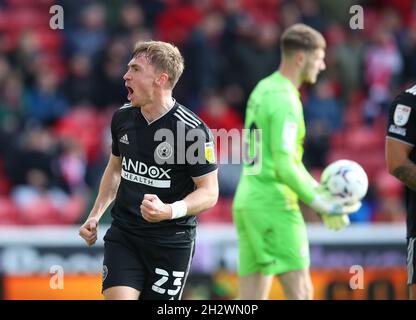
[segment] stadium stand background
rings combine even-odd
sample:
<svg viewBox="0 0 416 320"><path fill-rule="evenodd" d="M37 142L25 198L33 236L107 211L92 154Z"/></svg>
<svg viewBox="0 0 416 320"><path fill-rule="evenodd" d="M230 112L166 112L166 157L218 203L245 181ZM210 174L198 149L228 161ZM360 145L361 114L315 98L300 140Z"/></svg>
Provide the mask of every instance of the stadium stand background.
<svg viewBox="0 0 416 320"><path fill-rule="evenodd" d="M87 213L95 194L109 151L108 127L112 112L126 101L126 92L122 79L133 43L142 39L159 39L173 42L181 48L186 60L186 70L174 93L176 99L199 113L211 128L241 128L246 98L257 81L277 68L279 61L278 41L282 29L295 22L304 22L323 32L328 42L327 69L320 77L317 86L302 88L308 134L306 143L305 163L318 176L324 166L336 159L345 158L356 160L364 167L370 178L370 191L360 212L352 217L358 222L403 221L402 186L386 173L383 152L386 109L394 94L416 80L416 12L412 1L361 1L365 8L365 29L352 31L349 27L348 1L341 7L329 1L234 0L230 1L137 1L121 2L107 1L95 2L7 0L0 2L0 209L1 224L79 224ZM221 199L217 207L201 216L201 221L231 222L230 203L240 171L239 165L227 165L220 169ZM49 29L49 6L60 3L64 9L64 30ZM315 219L313 214L307 214L308 219Z"/></svg>
<svg viewBox="0 0 416 320"><path fill-rule="evenodd" d="M99 182L110 151L109 125L112 113L127 100L123 77L133 44L138 40L155 39L174 42L184 54L186 69L174 92L175 98L198 113L211 128L242 129L246 97L259 79L276 70L279 63L279 37L284 28L296 22L303 22L323 32L328 43L326 71L322 73L316 85L301 87L308 133L305 145L305 163L317 177L327 164L337 159L345 158L358 161L369 175L370 189L359 212L352 216L353 223L403 222L405 218L402 185L386 172L384 160L384 143L387 109L390 101L399 91L414 84L416 80L416 1L406 0L358 1L364 8L364 30L350 30L349 25L349 8L357 1L303 0L290 1L276 0L204 0L104 1L0 0L0 226L78 225L85 219L95 198ZM220 199L217 206L199 217L201 225L208 223L231 224L231 202L240 172L240 165L220 165ZM54 3L64 7L64 30L53 30L49 28L50 8ZM317 216L304 207L306 221L317 222ZM102 223L111 223L111 217L107 211ZM217 154L217 158L229 156Z"/></svg>

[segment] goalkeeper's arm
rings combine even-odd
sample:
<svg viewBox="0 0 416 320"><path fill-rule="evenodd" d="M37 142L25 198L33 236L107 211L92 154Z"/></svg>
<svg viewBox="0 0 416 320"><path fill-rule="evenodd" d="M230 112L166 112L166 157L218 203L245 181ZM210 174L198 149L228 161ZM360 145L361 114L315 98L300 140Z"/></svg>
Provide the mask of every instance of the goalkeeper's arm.
<svg viewBox="0 0 416 320"><path fill-rule="evenodd" d="M288 186L298 195L299 199L309 206L314 210L320 214L325 214L329 215L334 214L348 214L357 211L362 203L357 203L351 206L346 206L336 203L325 197L319 187L319 183L311 176L304 166L302 162L296 162L293 156L289 153L279 152L275 158L277 175L282 182Z"/></svg>
<svg viewBox="0 0 416 320"><path fill-rule="evenodd" d="M317 195L317 189L318 185L316 181L309 173L304 167L301 163L297 163L294 158L291 154L283 153L279 153L275 158L276 169L276 173L281 182L285 184L298 195L299 199L308 205L310 204Z"/></svg>

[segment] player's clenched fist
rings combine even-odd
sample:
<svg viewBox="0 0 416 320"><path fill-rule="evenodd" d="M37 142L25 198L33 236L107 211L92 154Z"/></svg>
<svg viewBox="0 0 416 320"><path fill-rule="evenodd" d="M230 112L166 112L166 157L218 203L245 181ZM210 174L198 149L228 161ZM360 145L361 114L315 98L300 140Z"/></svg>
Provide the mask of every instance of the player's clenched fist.
<svg viewBox="0 0 416 320"><path fill-rule="evenodd" d="M149 222L157 222L168 219L171 219L172 214L172 210L170 205L164 203L159 199L157 195L151 194L145 194L142 203L140 207L141 212L144 219Z"/></svg>
<svg viewBox="0 0 416 320"><path fill-rule="evenodd" d="M96 241L97 239L97 235L98 221L94 218L90 218L80 227L79 231L79 235L85 240L88 245L88 246L92 246Z"/></svg>

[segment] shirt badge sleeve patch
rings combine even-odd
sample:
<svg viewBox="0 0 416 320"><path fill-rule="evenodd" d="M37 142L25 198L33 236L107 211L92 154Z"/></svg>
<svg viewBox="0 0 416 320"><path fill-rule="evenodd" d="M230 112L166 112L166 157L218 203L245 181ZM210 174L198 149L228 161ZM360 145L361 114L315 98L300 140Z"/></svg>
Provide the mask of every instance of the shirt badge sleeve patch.
<svg viewBox="0 0 416 320"><path fill-rule="evenodd" d="M397 104L397 105L394 112L394 123L398 126L402 126L406 124L408 122L411 111L411 108L408 106L400 104Z"/></svg>
<svg viewBox="0 0 416 320"><path fill-rule="evenodd" d="M214 163L216 162L215 155L214 143L212 142L207 142L204 144L205 150L205 156L206 160L210 163Z"/></svg>

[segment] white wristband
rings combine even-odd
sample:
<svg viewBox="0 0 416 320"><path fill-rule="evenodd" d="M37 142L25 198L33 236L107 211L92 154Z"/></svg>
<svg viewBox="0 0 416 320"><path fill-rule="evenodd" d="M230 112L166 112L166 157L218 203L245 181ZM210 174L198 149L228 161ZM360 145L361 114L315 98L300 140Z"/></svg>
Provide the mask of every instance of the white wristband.
<svg viewBox="0 0 416 320"><path fill-rule="evenodd" d="M172 218L170 219L175 219L180 218L186 216L187 212L187 206L185 202L186 201L180 200L182 201L177 201L171 204L170 205L172 209Z"/></svg>

